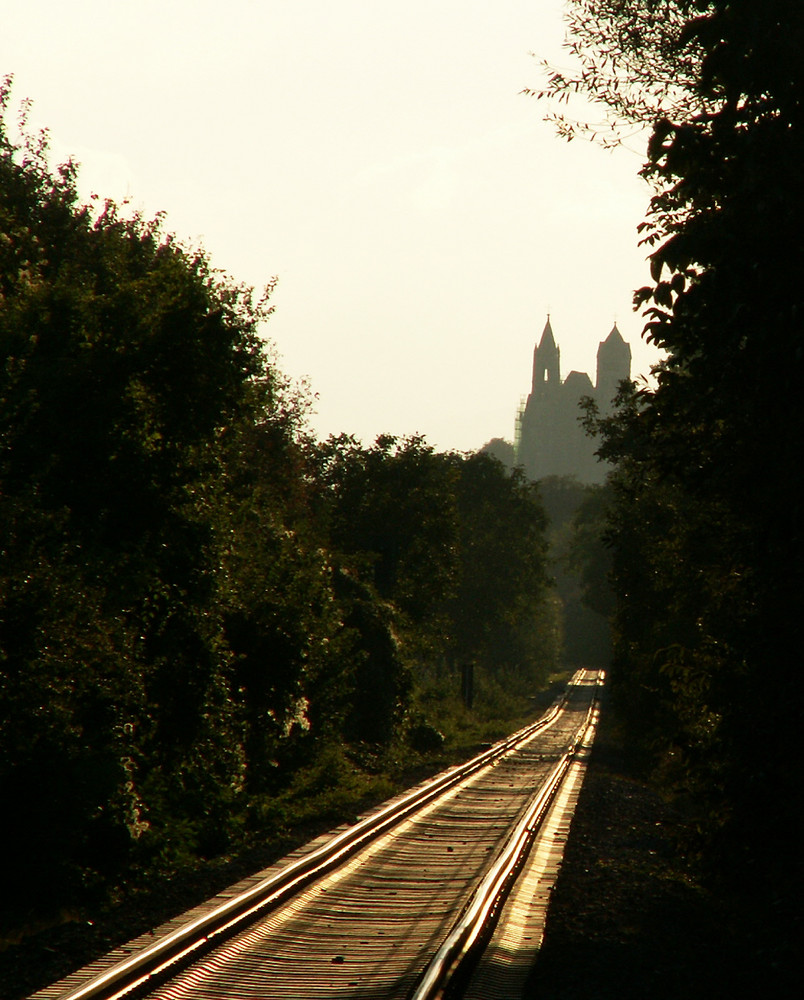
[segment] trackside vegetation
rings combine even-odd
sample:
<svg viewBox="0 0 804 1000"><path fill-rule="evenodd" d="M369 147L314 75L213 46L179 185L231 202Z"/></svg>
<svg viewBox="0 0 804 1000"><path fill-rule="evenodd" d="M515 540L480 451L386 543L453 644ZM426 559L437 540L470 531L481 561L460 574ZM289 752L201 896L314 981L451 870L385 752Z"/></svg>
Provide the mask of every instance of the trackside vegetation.
<svg viewBox="0 0 804 1000"><path fill-rule="evenodd" d="M561 631L547 566L546 519L537 488L487 455L439 454L421 438L382 437L367 447L345 435L320 443L306 430L309 401L279 370L262 335L272 285L260 296L214 269L204 251L184 245L155 221L107 201L80 202L75 165L50 166L46 136L31 131L13 106L7 80L0 88L0 802L0 855L5 860L0 922L5 940L103 908L144 884L244 850L301 822L339 822L368 800L388 796L406 773L442 763L453 745L491 738L527 714L557 668ZM461 670L474 665L475 708L468 713L459 696Z"/></svg>
<svg viewBox="0 0 804 1000"><path fill-rule="evenodd" d="M650 282L634 296L645 315L647 338L667 352L653 386L625 388L616 415L591 422L603 437L602 456L617 464L608 488L607 532L615 597L613 693L630 745L643 753L663 786L688 812L686 851L702 859L744 952L746 967L766 991L784 995L799 973L802 883L802 816L796 762L802 695L803 492L801 452L804 396L802 245L804 202L798 166L804 158L803 7L792 0L647 0L573 0L570 9L571 47L580 60L580 72L553 72L542 95L565 101L581 91L606 108L608 125L577 124L562 110L558 127L568 137L596 133L614 143L644 130L649 139L642 173L654 190L641 234L650 262Z"/></svg>

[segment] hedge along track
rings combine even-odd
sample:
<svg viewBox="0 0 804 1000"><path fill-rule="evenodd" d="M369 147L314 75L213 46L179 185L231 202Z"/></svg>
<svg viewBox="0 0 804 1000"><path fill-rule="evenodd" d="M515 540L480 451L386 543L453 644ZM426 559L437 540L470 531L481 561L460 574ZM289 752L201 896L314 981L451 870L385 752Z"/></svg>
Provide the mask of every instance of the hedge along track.
<svg viewBox="0 0 804 1000"><path fill-rule="evenodd" d="M329 996L310 981L305 987L299 980L308 967L321 967L322 957L312 955L312 935L336 921L329 909L314 918L304 918L302 908L308 895L317 894L320 902L329 891L327 877L336 882L357 871L364 856L372 855L374 868L369 876L354 876L362 891L383 890L371 893L372 905L379 901L379 917L367 912L365 901L358 907L373 929L385 921L390 931L398 934L405 918L392 915L398 890L390 889L395 854L404 854L417 871L415 886L406 875L406 892L424 896L439 883L465 880L475 886L478 876L468 870L479 861L463 861L464 852L484 850L483 867L507 838L513 819L500 813L522 812L522 802L501 786L518 787L519 799L532 797L533 772L522 772L508 782L505 770L513 768L524 751L555 772L556 748L534 755L531 747L554 727L559 731L578 710L573 704L590 684L589 676L579 671L563 699L541 719L469 761L416 788L327 839L241 891L181 923L174 922L151 942L137 942L131 954L104 967L93 966L37 994L38 1000L110 1000L136 989L138 995L216 997ZM372 960L357 961L357 978L337 986L337 996L406 996L443 935L443 922L465 905L470 888L461 897L431 904L439 913L438 931L422 930L423 918L416 917L403 929L401 945L408 946L418 931L427 938L427 951L403 972L383 957L374 974L388 973L391 983L386 991L364 981ZM273 965L266 983L263 971L251 987L252 961L230 973L222 972L218 953L232 957L251 948L238 942L264 932L250 931L255 924L285 927L283 943L270 948L274 965L292 964L295 986L284 993ZM205 973L195 972L197 956L209 954L218 976L232 976L227 986L203 986ZM406 828L419 823L418 841L412 846L397 848L390 833ZM348 942L349 961L371 949L365 933L356 928ZM191 977L190 993L176 992L171 982ZM348 959L339 950L328 959L336 972ZM460 829L455 835L456 847L439 845ZM467 797L476 799L475 806L456 804ZM302 922L294 935L292 919ZM417 851L423 860L418 867Z"/></svg>

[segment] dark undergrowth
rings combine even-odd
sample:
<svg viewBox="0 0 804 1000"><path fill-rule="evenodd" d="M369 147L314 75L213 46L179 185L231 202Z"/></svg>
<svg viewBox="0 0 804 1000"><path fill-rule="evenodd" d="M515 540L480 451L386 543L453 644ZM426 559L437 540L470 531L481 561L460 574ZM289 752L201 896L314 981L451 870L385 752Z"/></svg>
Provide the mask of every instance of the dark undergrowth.
<svg viewBox="0 0 804 1000"><path fill-rule="evenodd" d="M361 745L328 747L313 764L300 770L280 793L255 802L251 822L253 829L236 852L160 872L143 872L120 887L113 905L63 914L48 926L28 926L0 941L0 995L5 1000L20 1000L133 938L152 929L243 878L266 867L316 836L345 822L353 822L359 814L449 766L462 761L536 718L562 693L569 672L555 674L538 693L513 695L481 686L474 708L469 712L451 692L430 689L417 709L430 728L443 736L441 745L422 752L397 743L384 748Z"/></svg>
<svg viewBox="0 0 804 1000"><path fill-rule="evenodd" d="M763 913L739 901L739 873L735 873L733 892L725 894L721 881L717 889L689 848L689 816L640 773L639 763L630 758L615 719L605 707L548 917L545 941L525 995L531 1000L672 1000L708 1000L749 995L783 997L799 996L799 986L793 991L762 937Z"/></svg>

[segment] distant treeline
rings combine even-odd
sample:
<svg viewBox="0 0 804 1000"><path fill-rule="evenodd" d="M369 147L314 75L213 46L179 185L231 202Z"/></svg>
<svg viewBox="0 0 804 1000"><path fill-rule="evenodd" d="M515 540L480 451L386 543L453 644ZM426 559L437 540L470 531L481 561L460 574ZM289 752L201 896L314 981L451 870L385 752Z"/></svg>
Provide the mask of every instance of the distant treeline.
<svg viewBox="0 0 804 1000"><path fill-rule="evenodd" d="M439 735L414 702L416 691L472 661L514 692L534 691L556 664L561 632L546 567L545 515L536 488L489 456L436 453L422 438L381 437L367 448L346 435L319 444L305 431L308 400L279 372L257 330L271 307L213 269L206 256L165 234L161 226L109 203L80 204L74 166L49 167L45 137L10 123L8 80L0 90L0 725L2 922L8 929L103 900L133 871L162 870L238 848L262 822L272 798L333 746L431 745Z"/></svg>

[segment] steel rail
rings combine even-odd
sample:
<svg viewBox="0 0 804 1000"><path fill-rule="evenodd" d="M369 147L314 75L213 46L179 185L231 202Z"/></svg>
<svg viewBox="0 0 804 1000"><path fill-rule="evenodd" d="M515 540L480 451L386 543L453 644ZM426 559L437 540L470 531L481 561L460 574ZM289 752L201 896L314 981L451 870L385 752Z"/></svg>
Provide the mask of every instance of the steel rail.
<svg viewBox="0 0 804 1000"><path fill-rule="evenodd" d="M409 1000L440 1000L449 995L457 995L455 988L478 956L525 861L540 827L593 720L604 675L602 670L596 682L597 690L582 724L515 826L501 851L473 894L463 912L422 974Z"/></svg>
<svg viewBox="0 0 804 1000"><path fill-rule="evenodd" d="M551 725L564 710L572 687L578 683L580 672L573 679L563 697L540 719L473 758L409 792L335 836L318 848L247 890L164 936L135 954L115 964L83 984L59 995L58 1000L112 1000L131 991L221 936L241 927L258 913L277 907L308 884L332 869L370 842L446 791L531 739L535 734Z"/></svg>

